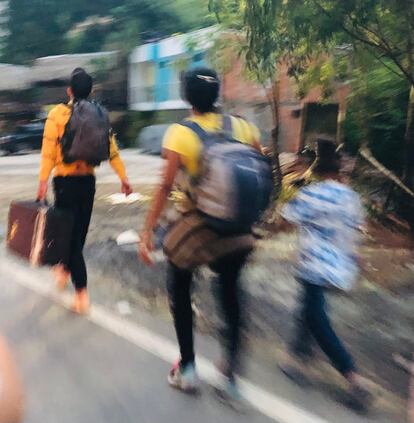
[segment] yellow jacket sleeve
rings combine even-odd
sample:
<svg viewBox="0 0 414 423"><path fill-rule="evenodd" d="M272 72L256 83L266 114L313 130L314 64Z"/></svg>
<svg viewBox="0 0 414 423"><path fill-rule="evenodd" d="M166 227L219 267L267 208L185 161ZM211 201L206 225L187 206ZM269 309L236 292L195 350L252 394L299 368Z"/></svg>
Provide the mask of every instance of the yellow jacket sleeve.
<svg viewBox="0 0 414 423"><path fill-rule="evenodd" d="M114 134L111 134L110 139L110 164L112 168L118 176L119 177L121 181L127 178L126 169L123 161L120 155L119 149L117 145L116 138Z"/></svg>
<svg viewBox="0 0 414 423"><path fill-rule="evenodd" d="M42 143L41 158L40 170L39 177L40 181L47 181L49 178L52 171L56 165L57 152L58 148L59 136L57 123L53 112L51 112L48 117L46 121Z"/></svg>

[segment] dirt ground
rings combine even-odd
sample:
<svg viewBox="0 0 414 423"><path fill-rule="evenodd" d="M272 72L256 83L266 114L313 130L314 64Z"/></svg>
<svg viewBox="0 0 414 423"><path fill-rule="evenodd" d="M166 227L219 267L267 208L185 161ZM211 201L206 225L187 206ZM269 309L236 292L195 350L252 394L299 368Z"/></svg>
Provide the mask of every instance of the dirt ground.
<svg viewBox="0 0 414 423"><path fill-rule="evenodd" d="M363 374L372 381L377 398L377 411L395 416L395 422L401 421L408 390L408 375L393 362L392 353L409 353L414 351L414 257L407 237L372 223L368 230L362 253L363 270L359 286L350 294L330 295L331 310L335 325L354 355ZM142 224L148 202L130 204L111 205L106 197L119 189L117 184L98 185L97 198L86 251L90 271L91 293L105 301L109 298L118 298L117 292L128 292L128 300L134 307L144 307L168 318L168 310L165 292L165 263L159 263L155 268L147 268L137 260L134 248L119 248L114 241L122 231L139 228ZM295 256L295 233L283 233L270 236L259 242L258 247L243 275L247 319L246 334L252 353L276 366L277 356L292 335L298 288L291 274L291 264ZM205 268L198 272L194 301L199 330L210 333L220 324L214 304L214 284L211 272ZM12 199L33 199L36 187L36 179L29 177L13 177L13 184L6 176L0 176L0 226L0 238L5 229L9 204ZM320 356L319 365L319 389L331 391L341 389L341 383L335 373L327 369L326 361ZM139 190L150 192L150 188L141 186Z"/></svg>

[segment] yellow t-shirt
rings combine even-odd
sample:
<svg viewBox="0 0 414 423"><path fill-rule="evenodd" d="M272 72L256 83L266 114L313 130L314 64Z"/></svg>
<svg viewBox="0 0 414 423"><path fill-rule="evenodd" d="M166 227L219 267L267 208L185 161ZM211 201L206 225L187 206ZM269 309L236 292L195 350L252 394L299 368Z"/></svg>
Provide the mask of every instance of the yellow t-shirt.
<svg viewBox="0 0 414 423"><path fill-rule="evenodd" d="M173 151L179 154L185 169L191 177L196 177L199 170L200 155L202 150L202 142L195 133L191 129L179 124L173 124L166 132L163 143L163 147L168 150ZM260 133L257 127L243 119L232 117L233 138L243 143L252 145L256 143L260 143ZM221 130L223 125L222 119L222 115L215 113L208 113L203 115L191 116L189 120L196 122L201 128L208 132L217 132Z"/></svg>

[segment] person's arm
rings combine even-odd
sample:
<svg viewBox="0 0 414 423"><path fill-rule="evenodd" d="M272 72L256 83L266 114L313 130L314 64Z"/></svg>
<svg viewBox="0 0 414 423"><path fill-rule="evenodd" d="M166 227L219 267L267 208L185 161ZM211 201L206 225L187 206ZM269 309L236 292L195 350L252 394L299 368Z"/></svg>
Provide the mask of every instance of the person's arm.
<svg viewBox="0 0 414 423"><path fill-rule="evenodd" d="M39 177L39 185L37 197L38 200L45 200L47 195L48 187L48 181L51 173L55 166L56 162L58 143L59 142L58 129L53 113L50 113L46 121L42 143L41 158Z"/></svg>
<svg viewBox="0 0 414 423"><path fill-rule="evenodd" d="M115 135L111 132L110 139L110 164L115 173L117 174L121 182L121 191L128 196L132 193L132 188L127 177L125 165L120 155L119 148L118 148Z"/></svg>
<svg viewBox="0 0 414 423"><path fill-rule="evenodd" d="M160 184L156 190L146 220L143 232L140 237L140 256L146 264L153 264L149 254L153 249L153 232L158 223L161 214L165 207L173 187L174 182L180 166L180 155L176 152L169 150L164 150L165 163Z"/></svg>
<svg viewBox="0 0 414 423"><path fill-rule="evenodd" d="M254 140L252 144L253 147L259 152L264 155L266 155L265 150L264 152L261 144L259 140Z"/></svg>
<svg viewBox="0 0 414 423"><path fill-rule="evenodd" d="M0 423L19 423L23 421L23 409L24 397L22 385L14 358L4 339L0 338Z"/></svg>

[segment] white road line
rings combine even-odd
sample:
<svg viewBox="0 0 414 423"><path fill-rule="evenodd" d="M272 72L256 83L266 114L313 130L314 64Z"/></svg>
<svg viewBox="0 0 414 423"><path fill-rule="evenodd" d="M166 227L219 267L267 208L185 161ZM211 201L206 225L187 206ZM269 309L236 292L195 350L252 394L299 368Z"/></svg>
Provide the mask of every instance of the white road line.
<svg viewBox="0 0 414 423"><path fill-rule="evenodd" d="M158 335L145 328L123 318L119 317L110 311L98 305L93 305L88 320L135 345L141 349L169 363L177 359L178 353L176 345L168 339ZM292 403L265 390L246 380L242 379L240 384L244 396L251 406L269 418L279 423L328 423L328 421L300 408ZM65 307L69 307L70 301L70 294L58 294L50 283L31 269L12 264L14 265L1 265L1 271L8 274L10 279L38 294L49 298ZM197 366L201 378L209 384L215 385L218 379L218 375L214 365L207 359L199 356L197 360Z"/></svg>

